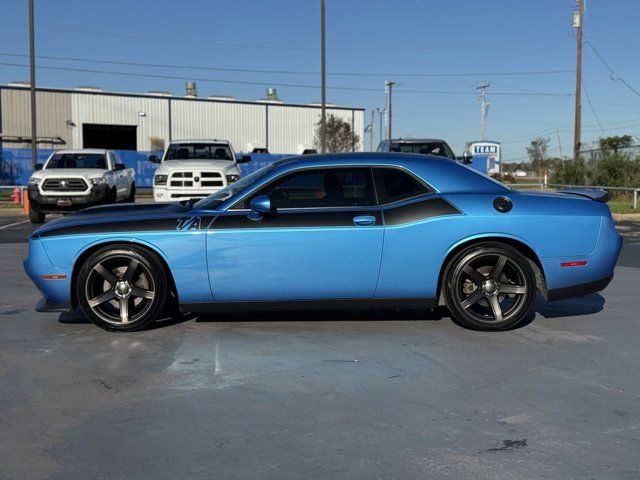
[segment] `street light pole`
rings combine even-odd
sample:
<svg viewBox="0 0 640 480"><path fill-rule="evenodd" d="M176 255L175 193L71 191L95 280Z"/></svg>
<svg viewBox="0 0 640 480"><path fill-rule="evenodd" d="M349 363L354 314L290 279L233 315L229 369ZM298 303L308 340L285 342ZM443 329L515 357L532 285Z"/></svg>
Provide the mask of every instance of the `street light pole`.
<svg viewBox="0 0 640 480"><path fill-rule="evenodd" d="M326 50L325 46L326 38L326 30L325 25L326 21L325 8L325 0L321 0L321 78L321 153L326 153L326 148L327 144L326 137Z"/></svg>
<svg viewBox="0 0 640 480"><path fill-rule="evenodd" d="M36 80L35 71L34 19L34 0L29 0L29 40L30 74L30 98L31 120L31 140L32 162L32 166L35 167L37 160L37 136L36 113L36 88L35 84Z"/></svg>

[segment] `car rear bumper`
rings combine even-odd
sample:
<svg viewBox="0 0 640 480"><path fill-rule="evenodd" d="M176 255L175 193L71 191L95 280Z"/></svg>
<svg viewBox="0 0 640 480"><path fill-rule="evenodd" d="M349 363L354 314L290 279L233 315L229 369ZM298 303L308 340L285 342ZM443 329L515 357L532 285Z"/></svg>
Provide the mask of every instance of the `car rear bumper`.
<svg viewBox="0 0 640 480"><path fill-rule="evenodd" d="M547 294L547 301L551 302L571 298L582 297L588 294L595 293L604 290L612 280L614 276L612 272L609 276L601 279L581 284L549 290Z"/></svg>
<svg viewBox="0 0 640 480"><path fill-rule="evenodd" d="M42 195L36 186L29 186L28 191L29 202L33 210L42 213L60 213L76 211L87 207L101 205L108 202L110 190L107 184L93 186L87 195Z"/></svg>

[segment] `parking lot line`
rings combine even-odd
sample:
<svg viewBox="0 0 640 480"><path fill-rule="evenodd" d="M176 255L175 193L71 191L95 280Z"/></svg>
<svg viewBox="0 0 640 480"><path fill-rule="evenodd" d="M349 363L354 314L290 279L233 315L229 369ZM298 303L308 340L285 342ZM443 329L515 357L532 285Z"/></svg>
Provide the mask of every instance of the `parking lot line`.
<svg viewBox="0 0 640 480"><path fill-rule="evenodd" d="M11 224L0 226L0 229L5 229L14 226L22 224L29 222L29 220L23 220L23 221L11 223Z"/></svg>

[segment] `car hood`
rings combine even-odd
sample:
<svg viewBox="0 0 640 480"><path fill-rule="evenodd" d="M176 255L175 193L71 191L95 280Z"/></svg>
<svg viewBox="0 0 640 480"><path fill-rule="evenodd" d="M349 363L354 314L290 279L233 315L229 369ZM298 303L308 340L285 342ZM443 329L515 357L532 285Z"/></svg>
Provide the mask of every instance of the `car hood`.
<svg viewBox="0 0 640 480"><path fill-rule="evenodd" d="M54 169L48 169L37 171L32 174L32 177L36 178L51 177L83 177L90 176L101 175L107 170L95 168L97 169L66 168L58 168Z"/></svg>
<svg viewBox="0 0 640 480"><path fill-rule="evenodd" d="M36 233L43 233L55 230L74 226L98 223L127 222L138 220L182 216L189 213L193 208L174 202L169 203L158 203L140 204L132 203L128 204L106 205L87 208L64 216L53 221L49 222L36 231Z"/></svg>

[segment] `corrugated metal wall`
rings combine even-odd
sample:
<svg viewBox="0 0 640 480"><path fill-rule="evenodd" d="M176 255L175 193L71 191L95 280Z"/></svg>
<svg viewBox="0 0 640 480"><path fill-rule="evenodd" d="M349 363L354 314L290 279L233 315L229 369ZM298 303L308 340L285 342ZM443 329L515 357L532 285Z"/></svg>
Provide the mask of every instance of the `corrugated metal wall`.
<svg viewBox="0 0 640 480"><path fill-rule="evenodd" d="M93 124L126 125L137 127L137 150L150 150L150 136L168 139L169 131L168 110L167 99L161 98L116 96L100 94L71 93L71 104L72 118L77 127L73 129L73 145L80 148L83 144L82 133L82 123Z"/></svg>
<svg viewBox="0 0 640 480"><path fill-rule="evenodd" d="M69 143L70 129L66 123L66 119L71 119L71 97L68 93L60 92L51 92L37 91L36 97L38 137L60 137ZM0 89L1 127L0 134L30 137L30 101L28 89ZM3 143L7 147L18 147L25 146L25 143ZM44 147L47 145L39 145Z"/></svg>
<svg viewBox="0 0 640 480"><path fill-rule="evenodd" d="M254 147L267 148L272 153L300 153L304 149L314 147L315 128L320 118L320 108L316 106L256 103L142 95L129 95L67 90L44 90L37 91L38 123L38 137L60 137L68 143L54 148L79 148L83 147L82 124L95 124L124 125L137 126L137 150L151 150L150 137L160 137L167 142L171 139L218 138L229 140L237 151L251 151ZM29 90L25 88L0 87L0 120L1 132L6 135L30 136ZM359 109L327 108L328 115L334 115L352 124L355 132L360 137L356 150L363 150L364 122L364 111ZM5 143L4 147L25 147L29 144ZM71 121L76 126L69 126L66 121Z"/></svg>
<svg viewBox="0 0 640 480"><path fill-rule="evenodd" d="M230 102L197 101L185 99L172 99L172 139L204 139L213 138L229 140L236 151L246 151L249 143L255 146L264 147L266 142L266 120L264 106L260 105Z"/></svg>

